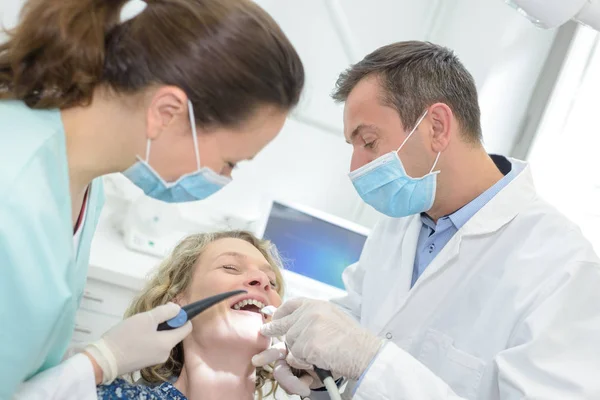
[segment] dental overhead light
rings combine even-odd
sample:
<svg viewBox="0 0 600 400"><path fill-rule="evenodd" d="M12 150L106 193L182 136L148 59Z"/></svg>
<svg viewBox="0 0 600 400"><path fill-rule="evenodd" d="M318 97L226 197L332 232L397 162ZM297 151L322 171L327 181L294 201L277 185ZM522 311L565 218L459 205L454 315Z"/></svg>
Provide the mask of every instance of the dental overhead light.
<svg viewBox="0 0 600 400"><path fill-rule="evenodd" d="M546 29L555 28L560 26L571 20L575 21L588 26L596 30L600 30L600 0L503 0L509 5L515 9L537 26Z"/></svg>

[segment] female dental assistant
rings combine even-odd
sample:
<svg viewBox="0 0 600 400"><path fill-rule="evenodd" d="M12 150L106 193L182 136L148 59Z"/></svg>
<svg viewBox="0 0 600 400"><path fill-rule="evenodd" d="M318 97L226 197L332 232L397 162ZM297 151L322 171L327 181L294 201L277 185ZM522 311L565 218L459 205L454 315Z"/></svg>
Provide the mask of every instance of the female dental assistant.
<svg viewBox="0 0 600 400"><path fill-rule="evenodd" d="M280 132L288 112L297 104L304 81L304 70L298 54L272 18L251 0L165 0L149 2L141 12L126 21L120 18L121 9L133 5L122 0L27 0L20 21L7 42L0 46L0 185L3 189L0 199L0 314L3 326L0 330L0 359L5 367L0 375L0 398L10 398L22 381L60 362L73 331L75 313L84 290L91 241L103 202L102 175L121 171L149 196L168 202L201 200L225 186L236 163L253 157Z"/></svg>

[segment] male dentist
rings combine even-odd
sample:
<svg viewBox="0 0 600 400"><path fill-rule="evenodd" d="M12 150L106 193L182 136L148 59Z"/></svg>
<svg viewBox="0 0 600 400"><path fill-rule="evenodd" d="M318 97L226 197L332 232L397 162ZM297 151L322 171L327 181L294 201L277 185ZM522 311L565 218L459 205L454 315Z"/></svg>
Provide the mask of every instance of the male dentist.
<svg viewBox="0 0 600 400"><path fill-rule="evenodd" d="M287 364L322 367L351 381L343 396L358 399L474 399L489 400L544 399L600 399L600 261L577 227L537 195L528 163L504 157L488 155L483 147L476 87L472 76L450 50L430 43L410 41L392 44L378 49L340 75L333 98L344 103L345 138L353 147L350 179L364 201L385 215L367 241L359 261L343 273L347 296L330 302L296 298L284 304L262 331L267 336L285 335L288 352L268 350L253 359L259 365L279 358L275 375L286 390L307 395L308 387L292 375ZM313 391L311 399L326 398L325 393Z"/></svg>

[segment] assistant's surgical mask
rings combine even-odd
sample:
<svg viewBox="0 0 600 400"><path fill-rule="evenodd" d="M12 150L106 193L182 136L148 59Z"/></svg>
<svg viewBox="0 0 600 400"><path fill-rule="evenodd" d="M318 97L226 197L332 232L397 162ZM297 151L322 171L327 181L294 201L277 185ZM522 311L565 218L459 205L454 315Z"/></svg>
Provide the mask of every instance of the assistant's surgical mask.
<svg viewBox="0 0 600 400"><path fill-rule="evenodd" d="M403 217L427 211L433 206L436 189L436 176L440 171L433 172L441 154L438 153L430 172L421 178L415 178L408 176L398 153L414 133L427 114L426 110L409 134L396 151L392 151L379 157L371 162L356 170L351 172L349 176L355 188L362 199L378 211L391 217Z"/></svg>
<svg viewBox="0 0 600 400"><path fill-rule="evenodd" d="M160 176L148 163L152 141L148 139L147 144L145 161L138 156L138 162L122 173L137 186L143 190L146 195L155 199L171 203L176 203L194 201L205 199L219 190L229 183L232 179L218 174L209 168L205 167L201 167L198 148L196 127L192 103L188 99L188 110L193 139L193 144L197 166L197 171L181 176L176 182L165 182Z"/></svg>

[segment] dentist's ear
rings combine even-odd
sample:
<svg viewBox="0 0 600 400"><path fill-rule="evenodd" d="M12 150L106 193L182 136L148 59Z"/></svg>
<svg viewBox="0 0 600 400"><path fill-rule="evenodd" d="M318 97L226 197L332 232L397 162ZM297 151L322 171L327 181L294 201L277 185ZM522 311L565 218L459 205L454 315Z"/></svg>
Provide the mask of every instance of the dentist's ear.
<svg viewBox="0 0 600 400"><path fill-rule="evenodd" d="M452 132L456 130L452 125L454 124L454 118L452 110L445 103L437 103L430 106L426 118L428 118L431 126L431 140L432 152L437 153L444 152L452 139Z"/></svg>

